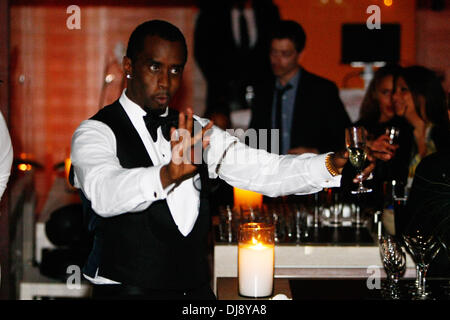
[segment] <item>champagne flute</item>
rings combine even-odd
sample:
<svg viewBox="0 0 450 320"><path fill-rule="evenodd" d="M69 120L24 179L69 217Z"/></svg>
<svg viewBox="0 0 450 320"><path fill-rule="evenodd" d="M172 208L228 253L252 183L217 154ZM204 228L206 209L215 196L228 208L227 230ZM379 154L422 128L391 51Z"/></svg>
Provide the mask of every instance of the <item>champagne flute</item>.
<svg viewBox="0 0 450 320"><path fill-rule="evenodd" d="M389 292L390 299L400 299L400 293L398 283L400 276L405 272L406 268L406 256L402 249L401 243L398 243L395 237L391 235L382 235L379 240L379 244L380 254L387 276Z"/></svg>
<svg viewBox="0 0 450 320"><path fill-rule="evenodd" d="M362 177L362 172L363 166L367 156L366 149L366 135L364 127L354 126L346 129L346 146L348 150L349 154L349 160L352 165L358 170L359 185L357 189L350 192L353 194L358 194L371 192L373 190L363 186Z"/></svg>

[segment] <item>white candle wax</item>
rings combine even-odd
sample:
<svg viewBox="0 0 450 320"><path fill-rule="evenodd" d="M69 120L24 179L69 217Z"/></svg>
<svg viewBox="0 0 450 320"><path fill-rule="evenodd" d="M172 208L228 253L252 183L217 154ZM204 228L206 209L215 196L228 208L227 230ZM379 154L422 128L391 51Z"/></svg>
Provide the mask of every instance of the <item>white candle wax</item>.
<svg viewBox="0 0 450 320"><path fill-rule="evenodd" d="M272 294L273 286L274 260L274 245L269 245L259 243L255 244L239 244L238 257L239 293L244 296L253 297L264 297Z"/></svg>

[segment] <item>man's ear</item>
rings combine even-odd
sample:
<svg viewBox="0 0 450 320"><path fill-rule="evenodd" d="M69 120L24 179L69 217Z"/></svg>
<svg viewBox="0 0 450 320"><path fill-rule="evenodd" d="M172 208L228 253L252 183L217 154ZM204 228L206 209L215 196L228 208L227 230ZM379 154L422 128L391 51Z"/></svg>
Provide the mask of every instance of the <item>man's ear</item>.
<svg viewBox="0 0 450 320"><path fill-rule="evenodd" d="M124 56L122 61L122 65L125 75L130 75L130 77L133 73L132 68L132 63L130 58L126 56Z"/></svg>

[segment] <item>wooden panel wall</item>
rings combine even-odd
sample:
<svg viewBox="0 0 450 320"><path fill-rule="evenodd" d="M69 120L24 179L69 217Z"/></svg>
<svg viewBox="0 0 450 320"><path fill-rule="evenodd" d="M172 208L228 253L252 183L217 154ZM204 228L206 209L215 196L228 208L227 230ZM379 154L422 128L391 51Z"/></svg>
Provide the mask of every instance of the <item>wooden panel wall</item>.
<svg viewBox="0 0 450 320"><path fill-rule="evenodd" d="M418 10L417 15L417 63L433 69L444 77L444 87L448 93L450 90L450 24L448 23L450 20L450 2L446 9L442 11L422 10Z"/></svg>
<svg viewBox="0 0 450 320"><path fill-rule="evenodd" d="M157 18L167 20L179 26L186 36L190 49L192 45L193 23L195 11L190 7L119 7L81 6L81 30L69 30L66 26L66 21L69 16L64 6L14 6L11 10L11 48L12 110L13 142L17 157L21 153L31 154L45 168L36 175L38 197L38 212L41 208L55 175L53 166L69 155L71 136L81 121L90 117L102 106L112 102L120 95L122 88L121 55L126 47L129 35L138 24L149 19ZM192 105L193 85L192 73L193 63L191 58L185 69L183 85L175 102L175 107L181 109ZM104 80L107 73L115 76L114 80L107 85Z"/></svg>
<svg viewBox="0 0 450 320"><path fill-rule="evenodd" d="M9 6L7 0L0 0L0 78L3 82L0 85L0 109L7 123L9 123L9 92L8 88L9 48ZM0 265L1 271L0 294L0 300L9 298L9 278L10 252L9 248L10 244L9 237L9 189L6 189L0 203Z"/></svg>

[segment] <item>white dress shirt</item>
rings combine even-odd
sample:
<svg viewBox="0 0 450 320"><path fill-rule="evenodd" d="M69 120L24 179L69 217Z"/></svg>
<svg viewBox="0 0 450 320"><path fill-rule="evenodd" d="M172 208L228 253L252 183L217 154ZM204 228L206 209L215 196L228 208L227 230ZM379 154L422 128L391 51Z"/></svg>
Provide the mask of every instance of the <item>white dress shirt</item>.
<svg viewBox="0 0 450 320"><path fill-rule="evenodd" d="M199 174L182 182L176 186L172 185L163 189L160 178L160 169L171 161L170 142L164 139L160 127L157 132L158 136L155 144L145 126L143 117L147 113L127 97L124 90L119 101L139 134L152 161L154 166L129 169L122 168L116 155L116 139L109 126L97 120L84 120L76 130L72 138L71 159L74 166L75 186L80 189L91 202L93 210L101 216L106 218L125 213L145 210L155 201L165 199L175 222L183 235L187 236L192 229L197 218L200 203L199 192L194 186L194 180L198 180ZM325 166L325 154L319 155L309 154L280 156L261 150L249 148L235 137L213 125L210 137L210 144L204 152L203 158L206 162L210 178L221 178L231 185L239 188L252 190L272 197L298 193L306 194L320 191L324 187L335 187L340 185L340 176L332 177ZM97 276L96 279L89 279L96 283L113 283ZM193 116L204 127L210 120Z"/></svg>
<svg viewBox="0 0 450 320"><path fill-rule="evenodd" d="M7 125L2 114L0 112L0 200L5 190L10 176L13 159L13 150L10 136Z"/></svg>
<svg viewBox="0 0 450 320"><path fill-rule="evenodd" d="M242 11L247 22L249 41L249 48L253 47L256 43L258 34L257 33L257 29L254 12L253 8L246 8ZM234 6L231 11L231 21L233 37L235 41L236 45L240 46L241 44L240 42L241 40L239 20L240 16L240 10Z"/></svg>

